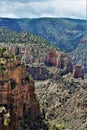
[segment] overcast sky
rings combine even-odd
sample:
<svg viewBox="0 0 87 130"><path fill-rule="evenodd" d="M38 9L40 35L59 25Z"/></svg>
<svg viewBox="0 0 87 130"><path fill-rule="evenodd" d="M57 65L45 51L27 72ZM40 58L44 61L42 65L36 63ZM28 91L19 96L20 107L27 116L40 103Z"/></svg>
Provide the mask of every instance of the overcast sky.
<svg viewBox="0 0 87 130"><path fill-rule="evenodd" d="M86 19L86 0L0 0L0 17L4 17L17 18L30 18L47 17L67 17L81 19Z"/></svg>

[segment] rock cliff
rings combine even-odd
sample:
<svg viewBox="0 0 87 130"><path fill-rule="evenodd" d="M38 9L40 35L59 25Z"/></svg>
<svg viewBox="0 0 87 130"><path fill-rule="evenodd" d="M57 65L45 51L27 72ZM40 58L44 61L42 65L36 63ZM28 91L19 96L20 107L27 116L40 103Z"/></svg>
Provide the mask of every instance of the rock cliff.
<svg viewBox="0 0 87 130"><path fill-rule="evenodd" d="M82 71L84 71L81 65L75 65L73 68L73 77L75 78L79 78L80 76L83 80L84 78L84 72Z"/></svg>
<svg viewBox="0 0 87 130"><path fill-rule="evenodd" d="M60 51L61 50L54 48L53 50L52 47L44 45L44 47L42 43L42 45L31 44L27 45L29 44L16 44L18 45L12 44L14 45L10 44L9 45L7 44L2 44L4 43L0 44L0 45L5 47L6 48L10 51L11 51L16 55L20 57L21 61L19 62L24 63L28 66L27 69L30 74L31 74L34 79L39 80L44 80L50 78L54 74L50 73L50 71L46 68L49 67L51 71L52 66L56 66L54 67L58 68L58 72L59 70L59 68L62 75L69 73L72 73L74 78L84 78L84 73L83 68L78 67L78 69L80 73L80 76L77 72L77 68L76 70L77 67L73 67L78 65L74 64L72 57L72 55L70 55ZM42 64L45 64L43 68ZM33 66L30 65L34 64L33 65Z"/></svg>
<svg viewBox="0 0 87 130"><path fill-rule="evenodd" d="M27 66L27 70L31 76L32 76L34 80L45 80L51 78L52 78L53 74L53 73L48 70L44 64L42 65L38 64L40 65L36 64L37 65L33 64L33 65L28 66L30 65Z"/></svg>
<svg viewBox="0 0 87 130"><path fill-rule="evenodd" d="M34 81L30 79L28 74L26 70L26 67L22 64L21 63L20 59L11 54L4 49L1 49L0 47L0 109L2 109L2 105L6 111L8 111L11 117L10 122L7 126L6 128L8 128L5 130L19 130L20 127L20 130L24 130L25 128L29 130L38 130L43 127L42 121L41 117L40 112L39 102L36 100L35 89ZM3 130L4 130L3 117L3 115L4 111L3 110L1 114L0 112L0 128Z"/></svg>
<svg viewBox="0 0 87 130"><path fill-rule="evenodd" d="M48 55L46 57L45 62L46 64L51 66L55 66L61 69L64 68L68 69L67 68L69 69L67 70L71 72L72 70L72 64L71 57L68 55L62 52L54 51L50 51Z"/></svg>
<svg viewBox="0 0 87 130"><path fill-rule="evenodd" d="M56 77L61 76L65 74L72 73L72 76L75 78L80 78L84 79L84 73L83 69L81 65L76 65L74 66L72 62L72 60L69 54L67 54L63 52L53 51L54 50L50 51L46 57L44 62L45 62L46 65L50 66L54 66L58 68L57 72L55 74L58 76Z"/></svg>

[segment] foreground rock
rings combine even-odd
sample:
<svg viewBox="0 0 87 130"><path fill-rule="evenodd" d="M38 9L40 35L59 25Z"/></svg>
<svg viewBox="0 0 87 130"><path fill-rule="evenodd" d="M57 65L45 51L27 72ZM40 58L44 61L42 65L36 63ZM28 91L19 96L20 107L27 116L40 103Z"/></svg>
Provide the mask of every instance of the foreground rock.
<svg viewBox="0 0 87 130"><path fill-rule="evenodd" d="M0 129L4 130L4 127L9 130L25 130L23 129L30 130L35 130L46 129L46 126L42 120L40 112L39 102L36 100L35 89L34 81L29 78L28 74L24 65L22 65L20 59L10 54L4 49L0 49ZM2 116L5 116L5 114L9 114L9 118L10 116L9 122L5 122L8 120Z"/></svg>

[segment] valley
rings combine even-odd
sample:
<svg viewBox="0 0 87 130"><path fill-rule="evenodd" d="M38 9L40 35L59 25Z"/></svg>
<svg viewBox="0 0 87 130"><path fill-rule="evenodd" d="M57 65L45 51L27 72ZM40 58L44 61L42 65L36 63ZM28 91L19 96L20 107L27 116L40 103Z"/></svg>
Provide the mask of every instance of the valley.
<svg viewBox="0 0 87 130"><path fill-rule="evenodd" d="M14 106L11 112L12 112L12 116L17 118L15 127L13 129L13 126L9 127L9 130L42 130L87 130L87 77L86 79L87 71L87 34L85 29L85 25L86 21L85 20L62 18L57 19L57 18L24 19L0 18L0 84L0 89L3 89L3 91L0 91L1 98L0 99L0 103L5 104L11 105L11 102ZM12 98L11 92L14 96ZM0 126L2 129L3 130L3 126ZM0 122L2 119L0 116ZM7 98L9 100L9 104L8 102ZM12 117L12 122L14 121ZM5 96L2 94L5 93Z"/></svg>
<svg viewBox="0 0 87 130"><path fill-rule="evenodd" d="M86 20L77 19L63 18L45 18L27 19L28 18L22 19L0 18L0 26L1 30L0 37L1 35L0 40L1 42L8 41L18 43L18 42L22 43L26 43L28 39L24 40L27 36L23 36L24 31L25 32L28 33L36 35L34 36L39 36L39 38L42 38L48 42L52 44L58 48L63 51L71 54L72 55L72 59L74 59L74 64L78 63L82 65L84 68L85 73L87 70L87 61L85 57L86 54L87 56L87 45L86 47L87 41L87 35L86 24ZM12 35L16 37L13 40L9 35L9 33L11 34L11 31L15 32ZM10 30L8 34L6 31L4 32L3 33L2 29L3 28ZM16 32L18 32L20 36L20 41L17 40L17 37ZM22 37L24 37L25 38L21 38L21 36L20 32L22 32ZM31 41L32 43L32 39L31 37ZM5 33L5 35L2 34ZM37 39L36 41L38 42ZM6 38L7 37L9 38Z"/></svg>

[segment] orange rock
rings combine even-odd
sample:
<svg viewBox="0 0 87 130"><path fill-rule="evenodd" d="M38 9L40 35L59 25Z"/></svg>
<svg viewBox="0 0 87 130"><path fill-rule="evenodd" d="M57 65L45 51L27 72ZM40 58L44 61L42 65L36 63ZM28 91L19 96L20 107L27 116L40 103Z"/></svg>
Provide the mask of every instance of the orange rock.
<svg viewBox="0 0 87 130"><path fill-rule="evenodd" d="M11 59L7 60L7 63L6 74L3 74L5 73L0 71L0 103L5 104L8 106L13 106L13 108L14 109L10 108L12 113L12 118L13 122L15 121L17 123L16 117L18 119L21 115L22 117L25 111L27 112L30 111L31 108L31 114L35 114L35 115L40 113L40 110L38 101L36 99L35 92L35 88L34 81L29 79L28 72L27 74L26 69L24 65L21 65L19 58L17 58L15 62ZM15 130L19 130L17 128L17 126Z"/></svg>
<svg viewBox="0 0 87 130"><path fill-rule="evenodd" d="M47 55L45 59L45 63L48 65L55 66L61 69L64 68L65 68L69 71L67 72L71 72L72 70L72 64L71 57L70 56L65 54L66 53L55 51L50 51L48 55ZM69 69L67 69L67 68L68 68Z"/></svg>

